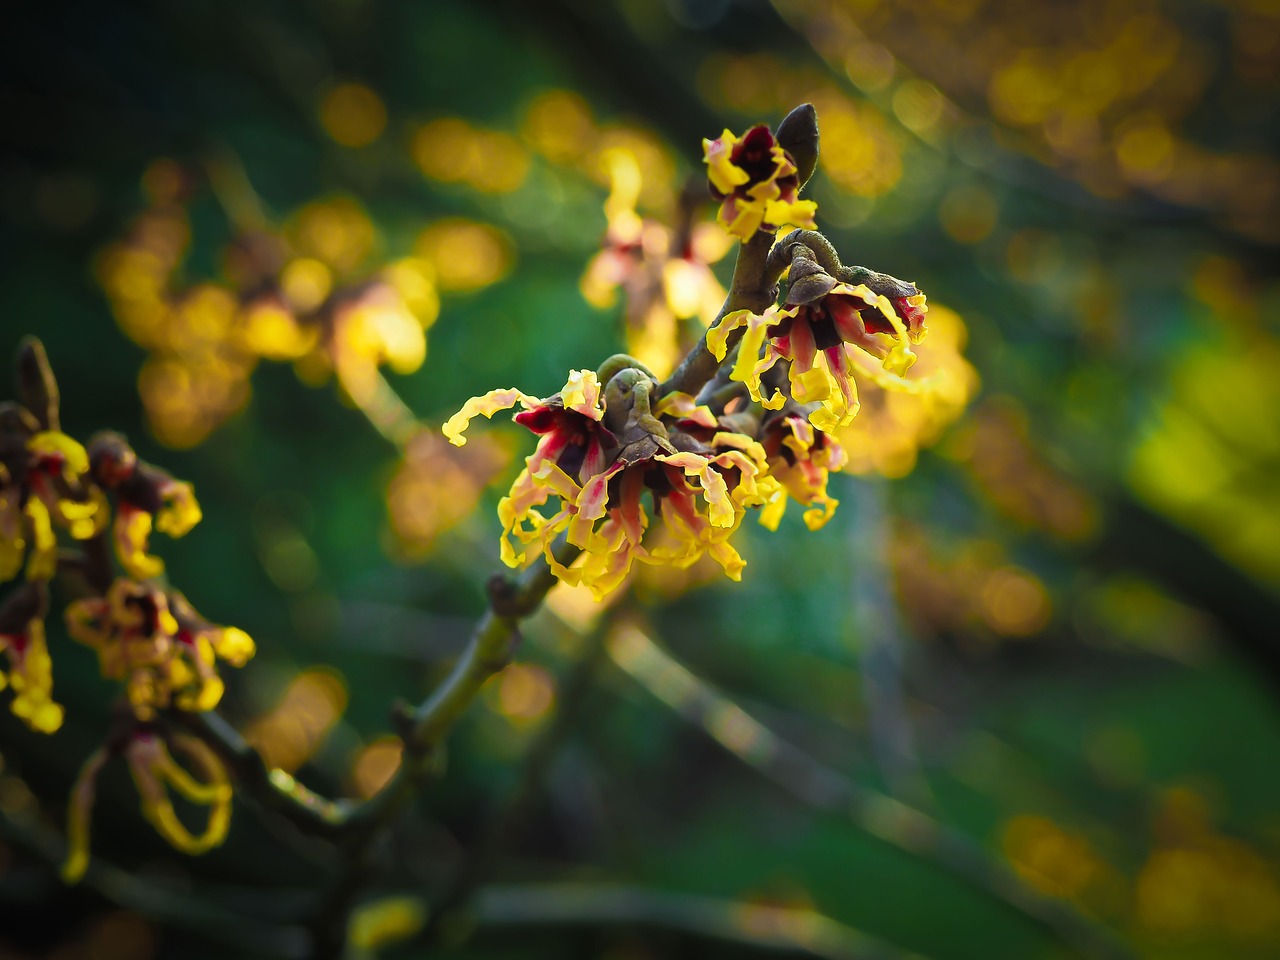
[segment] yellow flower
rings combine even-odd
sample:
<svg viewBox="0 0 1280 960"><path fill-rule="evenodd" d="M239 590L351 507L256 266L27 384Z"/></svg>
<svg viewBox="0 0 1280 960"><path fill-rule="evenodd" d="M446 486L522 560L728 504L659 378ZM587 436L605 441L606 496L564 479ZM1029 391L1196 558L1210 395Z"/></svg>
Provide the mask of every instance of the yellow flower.
<svg viewBox="0 0 1280 960"><path fill-rule="evenodd" d="M796 199L800 184L795 163L790 154L779 145L766 125L760 124L751 128L739 139L727 128L718 139L702 141L712 195L721 202L718 219L732 235L747 241L758 231L774 232L786 223L810 229L815 228L816 202Z"/></svg>
<svg viewBox="0 0 1280 960"><path fill-rule="evenodd" d="M0 649L8 659L8 672L0 671L0 690L9 685L15 695L10 709L33 730L51 734L62 725L64 709L52 700L52 663L46 643L44 623L48 603L47 588L43 583L33 582L21 587L11 595L0 609Z"/></svg>
<svg viewBox="0 0 1280 960"><path fill-rule="evenodd" d="M27 556L26 576L30 580L49 580L56 571L57 541L53 525L64 527L77 539L87 539L100 530L107 517L102 493L86 481L89 465L84 447L63 433L52 430L40 430L34 417L23 408L10 406L0 418L0 582L15 577Z"/></svg>
<svg viewBox="0 0 1280 960"><path fill-rule="evenodd" d="M113 537L119 559L131 577L141 580L159 576L164 570L163 560L148 553L152 529L175 538L184 537L203 517L190 483L178 481L163 470L138 461L134 452L120 435L107 432L98 435L90 442L89 455L93 478L105 489L114 492L117 501Z"/></svg>
<svg viewBox="0 0 1280 960"><path fill-rule="evenodd" d="M830 471L839 471L846 463L846 453L833 437L815 428L802 413L789 413L767 419L762 429L762 444L767 453L769 472L780 484L780 494L761 511L760 523L769 529L776 530L785 511L788 499L793 499L806 508L803 518L809 530L818 530L831 518L839 502L828 495L827 488Z"/></svg>
<svg viewBox="0 0 1280 960"><path fill-rule="evenodd" d="M61 871L66 883L78 883L88 866L90 853L90 825L98 775L112 757L123 753L139 795L143 815L172 846L189 855L199 855L223 843L229 828L233 793L225 766L207 745L195 738L179 734L162 735L149 724L137 724L123 737L91 754L72 789L68 810L68 854ZM175 813L170 796L170 788L190 803L209 808L205 830L197 835L190 832ZM196 777L173 758L169 745L187 757L200 773Z"/></svg>
<svg viewBox="0 0 1280 960"><path fill-rule="evenodd" d="M789 361L788 377L792 399L801 404L821 404L809 416L815 426L827 432L852 422L859 408L852 347L878 359L889 380L899 380L916 359L910 346L924 335L925 295L915 292L892 298L875 292L865 284L853 285L828 279L823 293L806 302L781 307L772 304L760 316L744 309L728 313L707 332L706 344L720 361L728 355L730 335L741 328L741 339L730 377L746 385L753 400L770 409L781 409L786 397L776 387L770 396L763 396L762 375L781 360ZM914 286L892 281L901 290L915 291Z"/></svg>
<svg viewBox="0 0 1280 960"><path fill-rule="evenodd" d="M728 542L748 508L763 505L777 494L777 482L767 475L765 450L749 436L718 428L715 416L684 394L672 394L651 414L644 387L653 385L639 369L631 369L631 409L606 410L597 378L588 371L576 371L559 395L540 402L514 390L499 390L471 400L444 427L452 442L465 443L463 432L470 419L521 403L525 408L515 419L543 437L497 510L503 526L501 558L515 568L542 554L557 577L572 585L584 584L600 599L619 587L636 561L688 566L709 553L731 578L738 579L745 564ZM671 537L661 549L650 552L643 543L651 518L643 500L646 493ZM568 568L557 560L552 548L561 534L582 553Z"/></svg>
<svg viewBox="0 0 1280 960"><path fill-rule="evenodd" d="M172 706L189 711L211 710L219 703L225 687L215 668L218 659L240 667L255 653L252 639L236 627L218 627L203 619L179 592L161 590L151 585L121 578L113 583L106 596L77 600L66 607L67 628L72 637L97 651L102 676L123 682L135 715L142 720L151 720L159 710Z"/></svg>

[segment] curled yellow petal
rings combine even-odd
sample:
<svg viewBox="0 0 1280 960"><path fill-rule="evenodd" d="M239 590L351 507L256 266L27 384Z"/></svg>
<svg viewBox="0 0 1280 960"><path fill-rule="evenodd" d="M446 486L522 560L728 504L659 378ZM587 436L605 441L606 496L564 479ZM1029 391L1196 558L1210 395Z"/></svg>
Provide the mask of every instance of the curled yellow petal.
<svg viewBox="0 0 1280 960"><path fill-rule="evenodd" d="M514 388L493 390L483 395L469 399L460 410L448 419L442 427L442 432L454 446L462 446L466 444L465 432L471 420L480 415L490 418L499 411L509 409L517 403L529 408L540 401Z"/></svg>
<svg viewBox="0 0 1280 960"><path fill-rule="evenodd" d="M202 518L202 511L195 497L192 485L187 482L173 481L162 488L161 494L165 502L161 510L156 514L154 525L156 530L174 538L180 538L192 529Z"/></svg>
<svg viewBox="0 0 1280 960"><path fill-rule="evenodd" d="M95 797L96 779L109 757L105 750L100 749L91 755L82 767L72 790L68 807L67 840L68 852L60 872L65 884L76 884L83 876L90 861L90 833L92 809Z"/></svg>

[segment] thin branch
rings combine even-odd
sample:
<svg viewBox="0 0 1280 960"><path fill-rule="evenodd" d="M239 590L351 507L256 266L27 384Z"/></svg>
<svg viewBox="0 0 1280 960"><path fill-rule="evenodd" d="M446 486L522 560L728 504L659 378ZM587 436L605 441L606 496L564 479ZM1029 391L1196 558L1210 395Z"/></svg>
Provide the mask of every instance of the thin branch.
<svg viewBox="0 0 1280 960"><path fill-rule="evenodd" d="M848 816L858 827L906 853L947 870L1035 922L1082 956L1105 958L1130 957L1130 953L1110 933L1067 905L1039 894L1022 884L1011 872L991 860L976 842L927 814L882 793L859 786L775 733L737 704L684 667L637 627L628 625L613 632L606 643L610 659L684 719L703 730L741 760L802 801L818 809Z"/></svg>
<svg viewBox="0 0 1280 960"><path fill-rule="evenodd" d="M769 253L773 243L773 234L759 230L750 240L740 244L728 295L716 319L717 322L730 313L740 309L747 309L761 314L776 298L776 284L784 266L778 266L775 273ZM658 398L677 391L696 395L718 370L720 363L707 347L704 335L668 379L653 394ZM729 338L728 344L731 349L740 337L742 331L736 331Z"/></svg>
<svg viewBox="0 0 1280 960"><path fill-rule="evenodd" d="M861 673L874 754L893 795L917 802L928 799L929 791L919 765L903 689L902 664L904 653L902 626L886 563L888 510L884 478L877 476L858 478L845 476L845 487L852 494L845 522L851 574L851 618L861 665Z"/></svg>
<svg viewBox="0 0 1280 960"><path fill-rule="evenodd" d="M835 960L885 960L907 956L902 952L809 908L774 906L643 888L594 882L490 886L482 890L477 898L476 920L485 927L646 926L749 947Z"/></svg>
<svg viewBox="0 0 1280 960"><path fill-rule="evenodd" d="M381 791L363 803L351 807L341 827L347 863L324 901L315 925L316 959L340 957L345 947L350 915L373 869L373 845L413 796L441 767L440 744L488 680L510 663L520 639L519 622L536 611L557 579L545 560L541 558L514 580L498 574L488 582L490 602L469 643L448 676L427 699L412 710L406 709L394 716L405 748L399 769ZM559 561L568 565L577 556L577 549L561 543L556 551Z"/></svg>
<svg viewBox="0 0 1280 960"><path fill-rule="evenodd" d="M525 755L518 781L501 810L492 818L484 836L477 842L446 884L444 891L435 901L430 919L416 940L431 943L448 927L456 912L470 901L478 884L502 846L522 823L530 802L565 739L579 718L580 712L594 683L604 652L604 629L597 627L585 640L578 658L563 685L556 716L540 733Z"/></svg>
<svg viewBox="0 0 1280 960"><path fill-rule="evenodd" d="M189 713L174 710L172 718L215 750L233 775L242 794L246 795L264 809L280 814L306 834L337 840L346 830L351 806L343 801L333 802L311 791L282 770L269 768L261 756L229 723L216 713Z"/></svg>
<svg viewBox="0 0 1280 960"><path fill-rule="evenodd" d="M140 879L99 859L92 858L81 882L111 902L154 920L199 933L242 954L275 956L286 960L307 957L309 939L304 928L294 925L274 924L227 909L196 893L167 887ZM0 834L6 842L22 848L51 866L50 882L57 883L56 870L66 857L66 843L59 833L34 817L14 814L0 810Z"/></svg>

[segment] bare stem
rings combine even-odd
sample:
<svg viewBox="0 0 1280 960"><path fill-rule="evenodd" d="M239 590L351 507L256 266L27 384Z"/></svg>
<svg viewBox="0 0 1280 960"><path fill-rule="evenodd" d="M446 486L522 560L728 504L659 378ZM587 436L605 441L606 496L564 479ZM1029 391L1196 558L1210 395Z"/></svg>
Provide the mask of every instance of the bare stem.
<svg viewBox="0 0 1280 960"><path fill-rule="evenodd" d="M729 293L717 317L717 322L730 313L744 308L760 314L773 302L777 294L776 285L785 264L774 266L770 251L774 235L760 230L750 239L739 246ZM706 346L705 334L669 378L656 390L655 396L662 397L669 393L678 391L695 395L717 373L720 363ZM733 348L741 334L736 332L729 337L729 347Z"/></svg>
<svg viewBox="0 0 1280 960"><path fill-rule="evenodd" d="M773 950L835 960L883 960L905 956L903 952L809 908L773 906L629 886L593 882L490 886L480 891L476 911L477 923L487 927L648 926L761 950Z"/></svg>

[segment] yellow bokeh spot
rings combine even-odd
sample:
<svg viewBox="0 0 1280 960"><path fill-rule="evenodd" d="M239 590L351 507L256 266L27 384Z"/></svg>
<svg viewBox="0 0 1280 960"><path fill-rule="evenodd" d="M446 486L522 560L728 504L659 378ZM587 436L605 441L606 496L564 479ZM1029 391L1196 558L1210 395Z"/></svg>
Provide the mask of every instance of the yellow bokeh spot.
<svg viewBox="0 0 1280 960"><path fill-rule="evenodd" d="M1129 124L1118 140L1116 147L1117 160L1125 174L1132 179L1140 181L1158 181L1172 173L1174 158L1174 140L1167 127L1156 118L1146 118L1135 123Z"/></svg>
<svg viewBox="0 0 1280 960"><path fill-rule="evenodd" d="M956 186L948 192L942 201L939 212L939 219L946 232L959 243L968 244L978 243L990 235L997 223L998 209L996 199L990 191L978 185Z"/></svg>
<svg viewBox="0 0 1280 960"><path fill-rule="evenodd" d="M340 675L328 668L318 667L304 670L291 681L274 709L250 723L244 737L262 756L268 767L293 772L314 756L324 743L330 731L345 711L348 698L346 684Z"/></svg>
<svg viewBox="0 0 1280 960"><path fill-rule="evenodd" d="M416 253L434 269L440 289L448 291L473 291L492 284L506 276L512 268L514 259L513 244L506 233L491 225L460 219L441 220L426 228L417 238Z"/></svg>
<svg viewBox="0 0 1280 960"><path fill-rule="evenodd" d="M412 936L422 928L427 916L427 909L421 900L407 895L385 899L362 905L355 910L352 916L348 936L351 945L361 951L375 951L391 946Z"/></svg>
<svg viewBox="0 0 1280 960"><path fill-rule="evenodd" d="M361 205L352 198L339 197L311 203L302 208L295 217L292 232L296 247L302 255L319 260L338 272L350 271L367 256L373 247L376 237L374 225Z"/></svg>
<svg viewBox="0 0 1280 960"><path fill-rule="evenodd" d="M984 617L996 631L1007 636L1028 636L1041 631L1050 619L1052 608L1048 593L1039 580L1029 573L1014 567L1004 567L989 573L981 589L980 602Z"/></svg>
<svg viewBox="0 0 1280 960"><path fill-rule="evenodd" d="M942 117L946 104L945 100L937 88L928 82L916 78L902 83L894 93L892 104L895 115L907 128L917 133L924 133L933 128Z"/></svg>
<svg viewBox="0 0 1280 960"><path fill-rule="evenodd" d="M357 756L353 766L352 778L356 793L363 798L371 797L380 791L395 774L401 765L403 754L403 743L398 737L386 736L378 739L364 747Z"/></svg>
<svg viewBox="0 0 1280 960"><path fill-rule="evenodd" d="M550 673L540 666L532 664L512 664L506 668L497 680L497 709L508 719L519 722L532 722L542 719L552 708L556 695L555 682Z"/></svg>
<svg viewBox="0 0 1280 960"><path fill-rule="evenodd" d="M280 277L280 285L285 296L293 307L301 313L308 313L318 308L328 296L332 288L332 272L319 260L304 257L293 260L283 270Z"/></svg>
<svg viewBox="0 0 1280 960"><path fill-rule="evenodd" d="M439 315L440 303L436 287L434 270L430 263L418 257L405 257L390 264L383 271L383 276L397 292L405 305L425 330L433 325Z"/></svg>
<svg viewBox="0 0 1280 960"><path fill-rule="evenodd" d="M563 90L551 90L537 96L529 105L521 131L525 139L537 151L556 163L573 163L586 153L596 136L596 132L589 106L579 95Z"/></svg>
<svg viewBox="0 0 1280 960"><path fill-rule="evenodd" d="M478 128L459 118L442 118L424 125L413 137L411 151L415 161L425 176L446 183L462 183L485 193L509 193L519 188L527 176L530 164L528 153L519 140L507 133Z"/></svg>
<svg viewBox="0 0 1280 960"><path fill-rule="evenodd" d="M337 143L349 147L363 147L377 140L385 128L387 120L387 109L380 97L369 87L356 83L342 83L335 86L323 97L320 107L320 120L326 131Z"/></svg>

